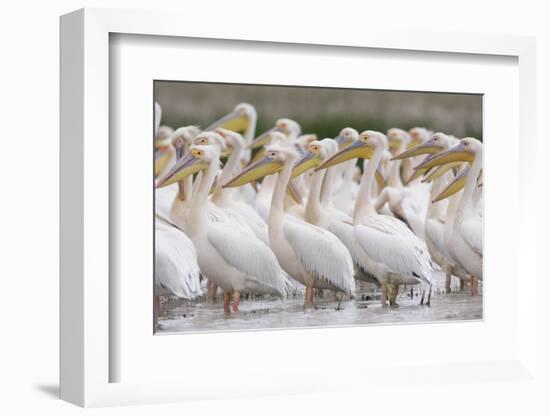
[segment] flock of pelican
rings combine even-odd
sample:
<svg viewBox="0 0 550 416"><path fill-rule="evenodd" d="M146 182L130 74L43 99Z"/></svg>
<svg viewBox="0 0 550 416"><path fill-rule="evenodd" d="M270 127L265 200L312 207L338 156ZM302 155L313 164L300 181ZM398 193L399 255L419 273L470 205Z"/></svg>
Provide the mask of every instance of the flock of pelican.
<svg viewBox="0 0 550 416"><path fill-rule="evenodd" d="M315 134L302 134L300 125L295 120L280 118L270 130L255 137L257 114L253 105L242 103L203 130L193 125L174 129L161 125L161 107L155 103L155 174L156 178L155 247L155 304L158 317L159 296L171 294L189 300L205 294L214 302L219 288L223 291L223 306L226 313L238 312L241 294L265 294L283 298L298 290L304 291L305 308L313 306L316 290L331 290L342 296L354 297L357 281L372 281L381 287L381 305L398 306L396 301L400 286L421 284L429 289L427 306L430 302L434 270L440 269L446 273L445 290L450 291L452 276L460 280L461 290L470 285L472 297L478 294L478 280L483 279L482 254L482 142L470 137L460 139L441 132L434 133L419 126L408 131L392 127L386 134L368 129L361 133L350 127L343 128L335 138L318 139Z"/></svg>

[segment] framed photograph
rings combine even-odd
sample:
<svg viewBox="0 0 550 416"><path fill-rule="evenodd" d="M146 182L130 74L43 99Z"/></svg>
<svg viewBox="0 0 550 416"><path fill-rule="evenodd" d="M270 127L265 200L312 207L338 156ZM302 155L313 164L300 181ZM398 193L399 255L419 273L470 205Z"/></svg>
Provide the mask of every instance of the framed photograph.
<svg viewBox="0 0 550 416"><path fill-rule="evenodd" d="M172 14L83 9L61 17L61 398L84 407L280 394L302 394L382 387L398 377L405 385L463 380L473 382L535 378L536 321L535 218L526 214L537 202L527 196L531 186L526 173L534 164L520 143L534 136L534 39L476 34L408 33L376 26L365 32L326 33L319 29L272 32L268 26L251 26L245 37L218 25L176 24L183 17ZM226 377L210 377L220 372L220 363L227 367ZM354 349L376 359L360 360Z"/></svg>

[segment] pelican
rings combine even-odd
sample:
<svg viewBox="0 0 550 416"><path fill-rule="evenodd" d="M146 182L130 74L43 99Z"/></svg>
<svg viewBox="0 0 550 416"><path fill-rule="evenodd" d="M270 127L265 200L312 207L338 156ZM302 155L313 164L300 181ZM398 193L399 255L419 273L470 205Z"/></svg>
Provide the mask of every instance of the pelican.
<svg viewBox="0 0 550 416"><path fill-rule="evenodd" d="M388 186L383 189L374 203L374 208L379 212L384 206L387 203L394 216L406 223L413 232L419 237L424 239L425 220L429 199L429 187L425 184L417 184L413 186L403 186L402 180L400 174L401 160L391 162L388 180ZM408 133L400 129L394 128L387 131L390 139L390 148L395 154L403 152L410 141L410 137ZM411 162L405 160L406 165Z"/></svg>
<svg viewBox="0 0 550 416"><path fill-rule="evenodd" d="M450 293L451 276L454 275L460 279L462 288L465 281L470 281L470 277L467 273L454 259L447 247L445 235L451 233L454 216L455 204L451 203L445 208L441 202L430 204L427 213L425 224L425 240L430 254L433 260L439 265L446 275L445 290ZM441 132L437 132L428 140L397 155L393 160L399 160L418 157L422 155L433 155L447 150L458 141L452 137ZM451 181L453 177L451 170L447 170L434 179L430 193L430 200L434 201L436 197L440 194Z"/></svg>
<svg viewBox="0 0 550 416"><path fill-rule="evenodd" d="M346 247L351 255L355 268L355 278L359 280L374 282L373 277L366 272L365 265L361 263L361 259L356 253L356 249L354 244L353 227L351 217L340 211L332 207L330 203L323 204L321 196L322 192L327 192L326 188L331 188L335 174L339 173L339 166L334 166L326 170L315 171L312 176L311 185L305 209L305 220L309 223L325 229L329 231L339 238ZM296 164L293 170L293 176L299 175L312 168L316 167L333 155L337 153L339 147L337 141L332 139L327 138L320 141L314 141L309 144L308 148L309 152Z"/></svg>
<svg viewBox="0 0 550 416"><path fill-rule="evenodd" d="M284 209L284 201L285 191L291 178L293 167L300 157L297 151L293 145L283 145L284 139L281 133L273 132L275 143L267 147L263 158L247 168L225 186L230 187L240 186L261 177L279 172L273 194L268 223L271 247L284 270L294 279L306 286L305 307L313 306L313 288L328 289L352 295L355 289L353 262L347 249L333 234L319 227L304 222L285 214Z"/></svg>
<svg viewBox="0 0 550 416"><path fill-rule="evenodd" d="M224 209L226 212L230 212L232 216L239 216L242 222L246 223L258 238L268 245L269 243L267 225L254 208L240 199L234 198L234 190L221 188L221 185L234 177L240 161L242 153L245 149L243 137L238 133L222 128L218 128L214 131L225 140L225 143L230 150L230 155L221 173L217 179L217 183L212 192L212 197L211 201L217 206ZM210 135L201 135L194 140L192 144L199 145L223 145L215 140L216 136Z"/></svg>
<svg viewBox="0 0 550 416"><path fill-rule="evenodd" d="M299 137L301 131L301 127L296 121L285 118L281 118L276 121L275 126L263 133L253 140L249 147L253 149L258 149L253 159L252 164L262 159L264 152L264 148L268 143L273 143L278 140L284 143L290 143L295 144ZM261 185L253 205L255 209L265 221L268 221L269 214L273 192L277 178L275 174L263 178ZM292 199L288 198L285 200L287 211L295 216L303 218L302 209L296 207L293 203ZM303 194L303 188L301 192L294 188L291 181L289 188L294 193L289 195L297 202L300 198L295 196ZM272 133L283 133L275 136L275 141Z"/></svg>
<svg viewBox="0 0 550 416"><path fill-rule="evenodd" d="M160 313L160 296L167 296L174 295L184 299L193 299L202 295L200 284L200 271L197 262L197 254L191 240L180 230L159 216L155 216L155 316L157 320Z"/></svg>
<svg viewBox="0 0 550 416"><path fill-rule="evenodd" d="M156 189L157 204L162 203L166 204L169 199L170 207L169 211L170 218L180 229L185 230L186 218L186 211L188 204L191 199L193 184L193 178L190 176L179 181L175 184ZM192 143L193 138L200 133L200 129L195 126L184 126L175 130L171 137L171 142L172 146L175 150L175 160L179 161L185 156L186 150ZM160 177L166 176L176 163L172 163L166 171ZM177 189L176 192L166 193L171 189Z"/></svg>
<svg viewBox="0 0 550 416"><path fill-rule="evenodd" d="M385 306L389 291L390 306L397 306L396 299L400 284L415 284L424 282L430 285L429 304L432 282L432 263L425 243L420 239L401 221L392 217L376 214L371 199L372 184L378 166L388 148L388 143L385 135L379 132L368 130L360 134L358 141L340 151L322 164L316 169L324 169L357 157L370 159L366 169L363 174L353 216L354 232L354 237L357 253L361 256L363 264L367 266L366 270L375 277L383 286L381 303Z"/></svg>
<svg viewBox="0 0 550 416"><path fill-rule="evenodd" d="M160 312L160 295L174 295L186 299L191 299L201 295L200 280L200 273L197 261L197 255L192 243L185 234L159 215L159 210L156 206L155 222L155 241L154 308L155 312L154 317L156 325ZM162 111L160 105L155 102L155 132L158 138ZM155 169L158 160L155 156ZM169 149L161 149L165 152ZM163 142L167 139L162 137Z"/></svg>
<svg viewBox="0 0 550 416"><path fill-rule="evenodd" d="M189 210L189 221L187 225L187 232L197 251L199 265L202 273L224 290L224 311L239 311L240 293L246 291L270 294L280 297L285 295L285 283L283 274L275 256L268 246L259 240L251 233L226 224L211 221L204 207L208 200L208 196L220 164L220 147L209 145L193 145L189 150L189 154L178 162L171 171L157 186L164 186L203 170L204 174L190 203ZM205 137L220 141L224 140L215 132L203 132L197 138ZM233 304L229 305L232 297Z"/></svg>
<svg viewBox="0 0 550 416"><path fill-rule="evenodd" d="M251 143L255 135L257 120L257 111L253 105L246 103L238 103L231 112L227 114L210 124L204 131L212 131L218 128L223 128L237 133L241 133L244 140L244 144L248 147ZM250 184L249 186L240 188L239 192L241 199L253 206L256 193L253 187ZM245 148L241 153L241 164L246 165L250 162L251 154L251 149Z"/></svg>
<svg viewBox="0 0 550 416"><path fill-rule="evenodd" d="M460 140L460 142L446 151L438 154L422 163L418 168L430 168L455 161L468 162L470 166L465 176L465 182L464 189L459 201L454 220L452 236L453 252L460 264L472 276L471 287L473 296L477 293L478 279L483 279L482 229L482 219L479 213L476 198L478 187L478 178L482 169L483 147L482 143L474 138L469 137Z"/></svg>
<svg viewBox="0 0 550 416"><path fill-rule="evenodd" d="M358 191L358 187L353 180L353 178L357 164L357 159L352 159L341 165L341 171L340 180L335 187L336 191L333 197L335 207L346 214L350 216L353 214L353 206L355 202L355 197ZM359 140L359 133L354 129L350 127L346 127L340 131L339 135L335 139L341 148L345 147ZM323 199L327 198L328 196L323 195Z"/></svg>

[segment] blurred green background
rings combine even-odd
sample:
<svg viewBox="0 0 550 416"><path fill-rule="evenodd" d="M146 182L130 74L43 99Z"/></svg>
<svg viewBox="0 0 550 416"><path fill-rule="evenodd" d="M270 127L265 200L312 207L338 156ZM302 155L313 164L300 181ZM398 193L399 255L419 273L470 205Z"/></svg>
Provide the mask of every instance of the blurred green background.
<svg viewBox="0 0 550 416"><path fill-rule="evenodd" d="M392 127L407 129L417 126L426 127L434 131L440 131L460 137L472 136L482 140L482 96L477 94L461 94L322 88L183 82L179 81L154 81L154 97L163 110L161 123L175 128L192 124L204 127L233 109L237 103L246 102L254 105L258 113L257 135L273 126L278 118L286 117L299 121L303 133L316 133L319 138L335 137L343 127L353 127L360 132L367 129L385 132Z"/></svg>

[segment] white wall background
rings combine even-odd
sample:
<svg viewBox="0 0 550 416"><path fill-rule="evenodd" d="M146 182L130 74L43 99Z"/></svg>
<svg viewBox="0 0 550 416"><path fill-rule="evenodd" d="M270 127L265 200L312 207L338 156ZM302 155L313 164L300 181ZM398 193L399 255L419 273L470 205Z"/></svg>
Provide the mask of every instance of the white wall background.
<svg viewBox="0 0 550 416"><path fill-rule="evenodd" d="M80 1L54 0L47 2L22 0L3 3L0 15L1 47L0 74L0 111L2 148L0 158L2 197L0 201L0 309L2 335L0 343L0 413L7 415L20 414L74 414L83 410L57 400L58 352L58 65L59 59L58 16L83 6L186 11L185 1L142 0ZM550 114L550 31L545 2L529 0L507 2L466 0L455 2L416 0L361 2L341 0L308 5L304 2L281 0L261 2L201 0L194 6L203 11L188 17L206 19L213 13L227 15L227 24L231 26L231 14L245 13L256 19L265 19L267 24L278 24L283 31L286 25L315 25L338 26L344 31L347 25L362 25L367 32L372 22L392 21L412 30L426 27L441 30L537 35L538 63L538 130L541 137L537 153L539 172L532 173L543 175L544 154L549 152L550 137L546 137L546 119ZM545 393L541 390L535 391L528 385L521 387L498 383L472 389L469 385L435 386L423 396L417 392L389 391L385 397L369 397L368 390L361 398L341 393L325 397L291 397L188 404L93 410L97 414L149 414L153 412L177 412L181 414L274 414L303 412L334 415L348 413L404 413L460 415L485 412L493 414L544 414L550 405L539 399ZM548 220L542 216L547 213L541 203L539 214L539 242L540 258L547 254L540 249L547 242ZM539 325L546 352L550 351L548 329L548 308L539 304L541 315ZM541 350L540 364L550 375L547 356ZM549 189L544 177L538 185ZM547 282L537 290L548 292Z"/></svg>

